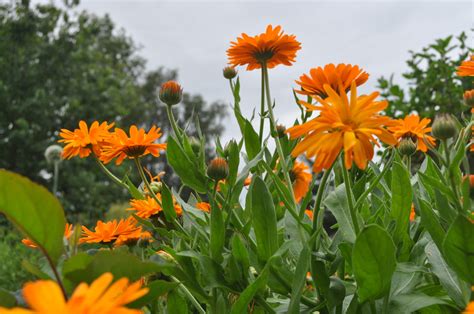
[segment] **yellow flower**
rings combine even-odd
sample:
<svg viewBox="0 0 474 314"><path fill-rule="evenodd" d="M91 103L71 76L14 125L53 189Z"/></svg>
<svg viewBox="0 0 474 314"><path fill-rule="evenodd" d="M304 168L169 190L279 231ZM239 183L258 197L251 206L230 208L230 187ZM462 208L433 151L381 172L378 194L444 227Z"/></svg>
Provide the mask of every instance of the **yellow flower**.
<svg viewBox="0 0 474 314"><path fill-rule="evenodd" d="M268 68L273 68L278 65L283 64L289 66L295 61L297 51L301 48L301 44L297 41L294 35L284 34L280 26L273 27L272 25L268 25L265 33L251 37L244 33L238 38L236 42L231 42L231 46L227 51L229 62L232 66L247 65L247 70L259 69L265 63Z"/></svg>
<svg viewBox="0 0 474 314"><path fill-rule="evenodd" d="M374 153L373 144L378 145L374 135L384 142L391 145L397 144L394 138L384 127L391 121L388 117L380 115L379 112L387 107L387 101L374 101L379 94L375 92L369 95L357 97L356 84L353 80L351 87L350 101L342 88L339 95L328 85L323 85L328 97L324 100L317 96L313 96L321 105L316 106L303 102L299 102L311 111L320 110L319 116L303 124L291 127L287 131L292 139L306 136L296 146L291 155L295 157L304 152L308 158L316 157L313 167L315 172L330 168L341 151L344 150L344 163L346 168L351 168L353 162L361 169L365 169L368 161L372 159Z"/></svg>
<svg viewBox="0 0 474 314"><path fill-rule="evenodd" d="M111 273L104 273L90 285L83 283L77 286L69 300L65 300L60 287L56 282L49 280L43 280L26 283L23 289L23 295L26 302L30 309L17 308L11 309L5 309L0 307L0 314L79 314L119 314L138 314L143 313L141 310L129 309L124 306L140 298L148 293L148 288L141 288L141 281L130 284L127 278L121 278L112 284L113 277Z"/></svg>

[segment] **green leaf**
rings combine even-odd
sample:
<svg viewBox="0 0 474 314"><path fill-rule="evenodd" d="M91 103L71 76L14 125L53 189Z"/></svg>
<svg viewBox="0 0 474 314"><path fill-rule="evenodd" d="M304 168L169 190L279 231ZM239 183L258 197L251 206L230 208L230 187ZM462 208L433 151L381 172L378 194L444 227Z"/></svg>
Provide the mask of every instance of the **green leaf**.
<svg viewBox="0 0 474 314"><path fill-rule="evenodd" d="M426 255L431 266L432 272L438 277L441 284L448 294L454 301L460 307L464 308L469 299L470 291L470 286L466 283L460 280L457 275L448 265L442 256L439 250L433 242L430 242L425 248Z"/></svg>
<svg viewBox="0 0 474 314"><path fill-rule="evenodd" d="M435 244L441 249L444 236L445 232L439 222L441 220L437 216L432 207L424 200L419 200L420 205L421 223L428 231Z"/></svg>
<svg viewBox="0 0 474 314"><path fill-rule="evenodd" d="M162 205L166 220L170 222L174 221L175 220L177 216L176 212L174 208L174 204L172 196L170 191L168 187L164 183L162 184L161 197Z"/></svg>
<svg viewBox="0 0 474 314"><path fill-rule="evenodd" d="M128 187L128 189L130 193L134 199L144 199L144 197L143 195L128 177L129 176L125 176L123 180L123 181Z"/></svg>
<svg viewBox="0 0 474 314"><path fill-rule="evenodd" d="M248 192L251 194L251 199L252 223L255 233L257 245L257 253L260 259L264 261L268 260L278 248L277 227L277 223L275 210L272 197L264 181L257 175L253 180L253 181Z"/></svg>
<svg viewBox="0 0 474 314"><path fill-rule="evenodd" d="M174 291L169 292L167 298L167 313L174 314L185 314L189 313L186 299L179 294L177 290L172 290Z"/></svg>
<svg viewBox="0 0 474 314"><path fill-rule="evenodd" d="M339 186L326 197L323 203L333 214L338 222L339 230L341 234L343 240L352 243L354 243L356 239L356 235L354 229L352 221L344 184L340 184Z"/></svg>
<svg viewBox="0 0 474 314"><path fill-rule="evenodd" d="M240 235L235 233L232 239L232 254L237 262L238 262L246 272L250 264L249 255L248 251L243 242Z"/></svg>
<svg viewBox="0 0 474 314"><path fill-rule="evenodd" d="M474 283L474 224L467 218L463 216L459 216L449 228L443 242L443 255L446 259L447 262L461 278L471 283Z"/></svg>
<svg viewBox="0 0 474 314"><path fill-rule="evenodd" d="M52 262L55 264L63 252L64 247L63 242L63 238L66 222L63 210L58 200L48 191L43 187L34 183L28 179L12 172L4 170L0 170L0 212L5 214L7 218L19 228L23 234L39 246L42 252L48 255Z"/></svg>
<svg viewBox="0 0 474 314"><path fill-rule="evenodd" d="M9 308L10 308L14 307L17 303L16 299L12 294L5 290L1 288L0 289L0 307Z"/></svg>
<svg viewBox="0 0 474 314"><path fill-rule="evenodd" d="M393 234L393 237L395 244L400 243L407 233L408 235L410 210L412 202L413 193L410 181L410 176L405 166L398 162L394 162L392 167L391 190L392 194L391 207L391 217L395 220L396 224L395 230Z"/></svg>
<svg viewBox="0 0 474 314"><path fill-rule="evenodd" d="M244 138L246 151L249 159L253 159L260 151L260 142L258 134L257 134L253 128L252 124L247 120L245 120Z"/></svg>
<svg viewBox="0 0 474 314"><path fill-rule="evenodd" d="M223 260L222 253L224 247L225 241L225 229L224 220L222 212L222 209L217 206L213 200L211 200L211 211L210 226L211 230L210 237L210 251L212 258L220 262Z"/></svg>
<svg viewBox="0 0 474 314"><path fill-rule="evenodd" d="M168 162L173 169L180 178L185 185L187 185L196 191L200 193L204 193L207 191L206 186L206 178L205 176L186 154L183 149L176 141L173 137L169 137L168 140L166 153Z"/></svg>
<svg viewBox="0 0 474 314"><path fill-rule="evenodd" d="M145 286L150 290L147 294L139 299L127 305L127 307L134 308L141 308L149 304L158 297L164 295L177 287L178 283L174 282L170 282L162 280L156 280Z"/></svg>
<svg viewBox="0 0 474 314"><path fill-rule="evenodd" d="M291 298L288 310L288 313L300 313L300 301L302 292L304 287L306 283L306 274L308 270L310 261L310 251L307 246L304 246L301 252L296 268L294 276L292 283L292 289Z"/></svg>
<svg viewBox="0 0 474 314"><path fill-rule="evenodd" d="M404 294L398 295L392 298L389 305L389 313L396 314L414 313L422 309L433 305L440 304L447 304L445 301L438 297L429 296L425 294L419 293L411 293L409 294Z"/></svg>
<svg viewBox="0 0 474 314"><path fill-rule="evenodd" d="M247 313L247 307L251 300L252 300L256 293L264 289L268 280L269 270L268 272L269 267L265 267L262 271L260 275L256 279L256 280L249 285L247 287L240 295L236 301L233 305L231 310L231 314L236 314Z"/></svg>
<svg viewBox="0 0 474 314"><path fill-rule="evenodd" d="M392 239L386 231L377 225L367 225L357 237L354 246L352 260L354 274L358 287L358 293L361 303L370 300L376 300L389 292L392 276L396 268L395 247Z"/></svg>
<svg viewBox="0 0 474 314"><path fill-rule="evenodd" d="M234 185L236 181L237 178L240 159L240 155L239 157L240 151L239 146L235 140L233 140L229 142L228 147L228 154L229 174L227 180L230 186Z"/></svg>

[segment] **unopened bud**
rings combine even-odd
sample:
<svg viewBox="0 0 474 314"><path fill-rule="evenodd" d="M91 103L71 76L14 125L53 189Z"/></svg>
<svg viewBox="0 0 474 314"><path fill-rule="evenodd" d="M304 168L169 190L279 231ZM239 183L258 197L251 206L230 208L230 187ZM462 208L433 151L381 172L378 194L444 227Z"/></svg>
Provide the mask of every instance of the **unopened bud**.
<svg viewBox="0 0 474 314"><path fill-rule="evenodd" d="M163 250L160 250L155 253L160 256L162 258L168 262L173 262L175 261L174 257L170 254Z"/></svg>
<svg viewBox="0 0 474 314"><path fill-rule="evenodd" d="M470 107L474 107L474 89L466 91L465 92L463 96L465 104Z"/></svg>
<svg viewBox="0 0 474 314"><path fill-rule="evenodd" d="M162 182L156 181L154 181L150 183L151 190L152 190L154 194L160 194L162 190Z"/></svg>
<svg viewBox="0 0 474 314"><path fill-rule="evenodd" d="M48 163L52 164L53 163L61 160L61 155L63 151L63 149L61 146L57 145L51 145L46 148L44 155Z"/></svg>
<svg viewBox="0 0 474 314"><path fill-rule="evenodd" d="M401 155L406 156L411 156L416 152L417 148L417 144L409 137L403 137L398 146L398 149Z"/></svg>
<svg viewBox="0 0 474 314"><path fill-rule="evenodd" d="M197 155L200 153L201 147L201 142L195 137L191 137L189 140L190 145L194 153Z"/></svg>
<svg viewBox="0 0 474 314"><path fill-rule="evenodd" d="M223 158L218 157L213 160L212 160L207 169L207 175L211 178L217 181L225 179L228 176L229 172L229 167L227 161Z"/></svg>
<svg viewBox="0 0 474 314"><path fill-rule="evenodd" d="M442 114L437 117L434 122L432 126L432 132L433 136L437 138L437 139L444 140L451 138L455 136L457 132L456 122L454 120L451 115L447 114Z"/></svg>
<svg viewBox="0 0 474 314"><path fill-rule="evenodd" d="M230 66L228 66L223 69L223 76L227 79L232 79L236 77L237 76L237 72L235 68Z"/></svg>
<svg viewBox="0 0 474 314"><path fill-rule="evenodd" d="M180 85L176 82L174 81L167 81L161 85L161 90L160 88L159 96L160 100L169 106L172 106L178 104L182 99L182 89Z"/></svg>
<svg viewBox="0 0 474 314"><path fill-rule="evenodd" d="M281 138L287 135L285 133L286 131L286 127L284 125L278 124L276 127L277 134L279 138Z"/></svg>

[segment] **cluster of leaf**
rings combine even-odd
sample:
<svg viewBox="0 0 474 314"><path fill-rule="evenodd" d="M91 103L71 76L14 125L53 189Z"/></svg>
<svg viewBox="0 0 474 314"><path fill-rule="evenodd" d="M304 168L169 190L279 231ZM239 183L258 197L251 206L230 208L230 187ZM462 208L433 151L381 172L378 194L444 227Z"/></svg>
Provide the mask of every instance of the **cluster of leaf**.
<svg viewBox="0 0 474 314"><path fill-rule="evenodd" d="M366 171L351 171L343 181L339 175L345 171L338 162L318 183L314 177L310 187L319 184L315 201L309 192L300 203L294 203L292 187L285 184L282 164L267 143L273 139L271 135L261 142L250 120L240 114L240 86L238 78L232 87L234 96L234 112L243 137L218 147L216 153L228 161L229 172L225 182L217 183L206 175L205 135L198 131L201 146L197 150L183 128L168 138L167 162L193 194L185 198L182 192L163 184L161 194L163 213L158 219L145 220L136 217L157 241L117 248L77 246L77 233L65 248L62 237L65 221L64 214L57 200L43 189L25 179L6 171L0 171L0 210L45 253L52 269L59 269L55 279L62 282L68 293L80 282L91 282L101 274L110 271L116 279L124 276L134 280L144 278L151 292L131 305L152 313L206 313L313 313L456 313L465 308L472 295L471 286L474 282L474 229L469 180L463 180L460 165L466 162L466 147L471 135L472 122L464 121L468 126L433 152L436 159L427 156L420 169L413 175L409 170L409 162L402 160L395 149L387 149L378 164L371 162ZM288 165L292 164L291 152L297 142L283 135L279 140ZM330 211L338 222L331 227L333 236L323 226L324 211ZM195 203L205 198L210 201L210 213L198 210ZM313 204L321 204L312 222L304 213ZM16 301L7 293L2 294L0 303L13 305ZM41 278L50 276L32 264L28 269ZM127 181L134 199L144 197L136 187ZM173 197L181 206L184 214L178 218L173 207ZM416 218L410 221L410 207L415 206ZM245 179L250 175L252 179L249 188L244 187Z"/></svg>
<svg viewBox="0 0 474 314"><path fill-rule="evenodd" d="M467 33L462 32L458 37L449 36L438 40L418 52L410 51L411 57L407 62L408 71L402 75L408 85L407 88L394 82L393 75L389 78L382 77L378 79L378 87L381 91L381 95L391 103L386 110L387 115L394 117L402 117L414 111L422 117L434 118L438 113L453 113L460 117L463 112L468 114L469 108L464 105L462 97L463 91L472 88L473 81L472 77L460 77L456 75L456 69L462 61L466 60L473 49L469 46Z"/></svg>
<svg viewBox="0 0 474 314"><path fill-rule="evenodd" d="M13 1L0 4L0 108L0 167L22 174L47 186L52 186L52 167L48 165L44 157L45 150L49 145L57 143L60 128L75 129L80 120L114 121L121 126L135 124L148 127L153 124L161 127L166 137L171 128L166 117L164 105L159 102L157 92L162 83L177 76L176 71L167 71L161 68L153 71L146 71L145 61L137 55L137 48L132 40L116 27L108 16L99 17L84 11L75 10L78 1L62 6L51 4L30 5L30 1ZM105 176L99 172L85 172L84 169L94 167L94 160L77 160L60 164L58 195L72 221L96 220L100 212L108 208L112 203L125 201L128 197L120 188L109 184ZM208 104L201 96L184 94L184 105L179 108L177 114L183 120L194 114L201 120L203 131L210 135L219 135L223 130L223 119L226 115L225 105L218 103ZM161 159L149 160L148 167L167 171L168 176L172 175L169 167ZM113 169L124 175L128 169Z"/></svg>

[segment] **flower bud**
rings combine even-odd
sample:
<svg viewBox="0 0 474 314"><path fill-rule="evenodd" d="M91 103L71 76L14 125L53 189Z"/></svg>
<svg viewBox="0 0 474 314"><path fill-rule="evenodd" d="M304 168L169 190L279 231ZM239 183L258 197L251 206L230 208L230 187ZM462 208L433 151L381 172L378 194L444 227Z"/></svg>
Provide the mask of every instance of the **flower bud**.
<svg viewBox="0 0 474 314"><path fill-rule="evenodd" d="M437 138L437 139L444 140L454 137L456 135L457 131L456 123L452 116L448 114L442 114L437 117L433 123L432 128L432 132L433 136Z"/></svg>
<svg viewBox="0 0 474 314"><path fill-rule="evenodd" d="M223 69L223 76L227 79L232 79L236 77L237 76L237 72L235 68L230 66L228 66Z"/></svg>
<svg viewBox="0 0 474 314"><path fill-rule="evenodd" d="M227 161L223 158L218 157L213 160L212 160L207 169L207 175L211 178L217 181L225 179L228 176L229 172L229 167Z"/></svg>
<svg viewBox="0 0 474 314"><path fill-rule="evenodd" d="M406 156L411 156L416 152L417 148L417 144L409 137L403 137L398 146L398 149L401 155Z"/></svg>
<svg viewBox="0 0 474 314"><path fill-rule="evenodd" d="M44 155L48 163L50 163L50 164L61 160L61 155L63 151L63 149L61 146L57 145L51 145L46 148Z"/></svg>
<svg viewBox="0 0 474 314"><path fill-rule="evenodd" d="M466 91L465 91L463 96L465 104L470 107L474 107L474 89Z"/></svg>
<svg viewBox="0 0 474 314"><path fill-rule="evenodd" d="M174 81L167 81L161 85L161 90L160 88L159 96L160 100L169 106L172 106L178 104L182 99L182 89L180 85Z"/></svg>
<svg viewBox="0 0 474 314"><path fill-rule="evenodd" d="M175 260L173 256L167 252L163 250L160 250L155 253L158 255L166 261L171 263L175 262Z"/></svg>
<svg viewBox="0 0 474 314"><path fill-rule="evenodd" d="M154 181L150 183L151 190L152 190L155 195L158 194L160 194L162 190L162 182L156 181Z"/></svg>
<svg viewBox="0 0 474 314"><path fill-rule="evenodd" d="M277 134L279 138L281 138L287 135L285 133L286 131L286 127L284 125L278 124L276 127Z"/></svg>
<svg viewBox="0 0 474 314"><path fill-rule="evenodd" d="M189 141L190 143L190 145L193 151L196 155L199 155L201 148L201 142L195 137L190 137Z"/></svg>

